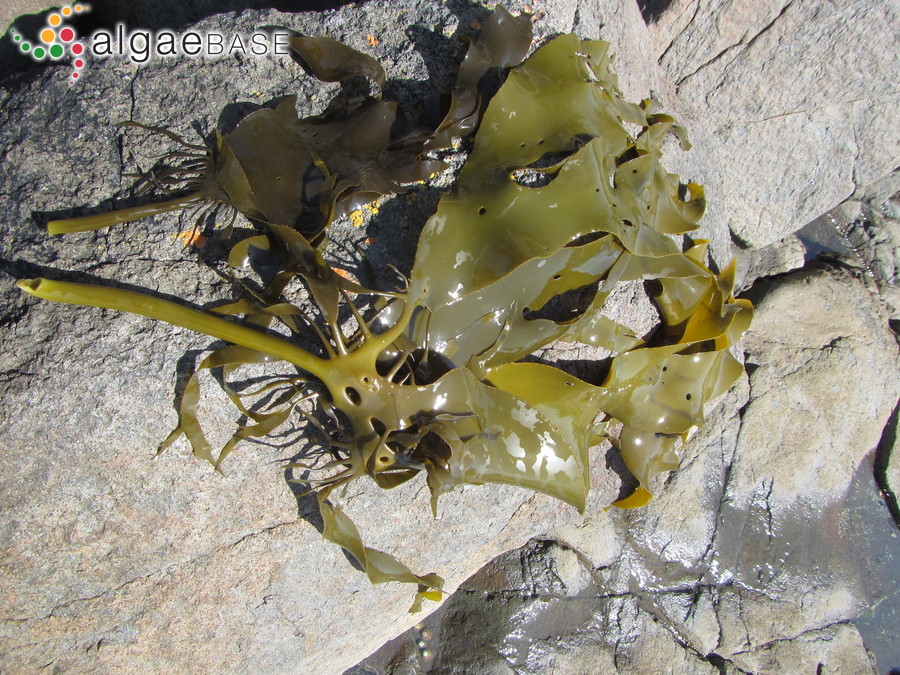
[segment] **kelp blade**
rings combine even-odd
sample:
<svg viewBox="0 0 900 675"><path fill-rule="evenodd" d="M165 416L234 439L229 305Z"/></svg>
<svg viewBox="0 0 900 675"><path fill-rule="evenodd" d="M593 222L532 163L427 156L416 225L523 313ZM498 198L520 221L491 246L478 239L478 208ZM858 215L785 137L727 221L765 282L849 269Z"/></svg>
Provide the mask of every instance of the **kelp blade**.
<svg viewBox="0 0 900 675"><path fill-rule="evenodd" d="M378 85L379 91L384 88L385 80L384 70L375 59L329 37L313 37L301 36L290 39L290 46L307 65L317 78L326 82L340 82L358 76L371 78Z"/></svg>
<svg viewBox="0 0 900 675"><path fill-rule="evenodd" d="M455 483L496 483L514 485L545 493L572 505L583 512L587 496L586 461L578 448L569 444L571 438L537 408L508 392L488 385L478 380L468 368L455 368L432 385L417 388L405 387L397 389L394 399L397 412L400 417L410 418L423 409L441 410L460 415L458 420L443 423L438 432L453 449L448 469Z"/></svg>
<svg viewBox="0 0 900 675"><path fill-rule="evenodd" d="M480 120L483 103L487 93L483 91L483 84L489 71L518 65L524 58L531 44L533 35L531 17L526 14L515 17L502 7L498 7L483 25L481 32L471 43L459 71L447 113L427 145L430 150L451 147L454 138L467 136L475 130Z"/></svg>
<svg viewBox="0 0 900 675"><path fill-rule="evenodd" d="M626 462L645 487L656 473L677 467L677 450L690 429L702 422L702 405L725 390L741 372L741 365L725 351L749 325L750 303L730 298L729 267L718 279L704 264L706 248L701 245L684 253L671 236L695 229L706 205L702 187L691 182L684 186L661 166L663 137L673 132L687 148L685 135L671 117L655 113L653 103L633 104L623 101L610 67L609 44L566 35L549 42L512 73L488 107L471 156L460 174L457 192L444 196L422 234L412 277L412 293L430 309L410 336L480 376L485 369L492 384L524 397L556 421L549 401L516 377L505 377L502 364L512 362L554 338L581 340L620 352L603 387L596 387L587 418L603 412L625 424L620 443ZM599 315L607 295L616 282L661 279L664 291L661 301L664 323L659 335L674 346L644 346L641 338ZM523 309L538 310L555 293L579 288L577 273L587 268L570 253L585 238L604 234L619 247L609 264L584 277L581 286L603 281L586 311L574 321L558 324L525 316ZM543 169L544 183L534 187L516 179L515 170L525 171L536 161L562 155L555 165ZM641 132L634 138L623 123L639 124ZM578 420L580 436L591 420ZM554 256L567 255L556 268Z"/></svg>
<svg viewBox="0 0 900 675"><path fill-rule="evenodd" d="M320 511L324 523L323 536L330 541L351 553L366 573L373 584L394 581L419 584L420 589L410 610L411 614L420 611L422 599L440 600L444 580L435 574L417 575L391 555L365 546L356 527L348 516L342 510L326 501L331 490L319 490L317 497Z"/></svg>

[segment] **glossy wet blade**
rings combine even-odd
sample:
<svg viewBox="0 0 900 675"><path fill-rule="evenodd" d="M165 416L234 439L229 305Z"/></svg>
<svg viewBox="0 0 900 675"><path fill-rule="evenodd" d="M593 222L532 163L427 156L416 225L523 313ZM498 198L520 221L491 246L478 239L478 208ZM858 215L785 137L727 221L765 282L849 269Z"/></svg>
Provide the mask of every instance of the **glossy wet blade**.
<svg viewBox="0 0 900 675"><path fill-rule="evenodd" d="M567 437L570 447L574 448L583 472L585 493L589 488L588 480L590 471L588 451L592 443L591 428L595 419L604 409L609 393L602 388L591 385L557 368L543 364L529 363L510 363L490 369L488 376L490 384L512 394L539 410L544 417L553 424Z"/></svg>
<svg viewBox="0 0 900 675"><path fill-rule="evenodd" d="M258 110L241 121L231 133L218 138L215 166L215 177L219 186L227 195L232 205L246 216L281 225L297 226L304 212L314 208L318 203L323 178L306 147L293 131L297 120L295 95L286 99L273 110L267 109Z"/></svg>
<svg viewBox="0 0 900 675"><path fill-rule="evenodd" d="M329 37L302 37L291 38L289 45L307 65L318 79L328 82L337 82L358 76L372 78L381 90L385 83L385 75L382 67L375 59Z"/></svg>
<svg viewBox="0 0 900 675"><path fill-rule="evenodd" d="M483 25L481 32L471 43L458 73L448 112L428 144L429 149L447 148L452 145L453 138L467 136L475 130L479 123L484 93L480 85L488 72L493 69L506 68L517 65L523 60L532 42L532 30L531 17L525 13L517 17L513 16L502 7L498 7Z"/></svg>
<svg viewBox="0 0 900 675"><path fill-rule="evenodd" d="M483 367L517 360L564 334L570 327L547 319L525 319L526 310L540 310L552 298L571 290L588 286L606 275L622 252L622 248L613 237L606 237L582 246L562 248L551 256L531 259L494 283L466 294L462 281L458 282L459 297L442 304L428 296L426 304L434 303L433 313L421 317L415 328L417 341L440 353L457 365L465 365L502 340L493 354L483 362ZM460 254L455 262L459 265L468 259Z"/></svg>
<svg viewBox="0 0 900 675"><path fill-rule="evenodd" d="M620 356L614 361L606 386L611 393L604 411L631 426L652 433L681 434L703 423L703 403L721 392L716 384L724 380L735 380L742 368L727 351L709 352L685 355L675 354L665 355L667 348L636 350Z"/></svg>
<svg viewBox="0 0 900 675"><path fill-rule="evenodd" d="M586 498L587 488L580 451L570 446L568 436L543 416L539 410L511 394L478 381L469 370L458 367L428 387L405 387L398 391L395 399L398 412L401 416L411 418L419 411L438 410L468 415L456 421L443 422L438 432L454 449L450 461L450 473L456 483L499 483L520 486L548 494L583 510Z"/></svg>
<svg viewBox="0 0 900 675"><path fill-rule="evenodd" d="M680 211L668 207L677 199L678 186L660 166L661 140L652 145L653 134L642 140L642 155L617 167L617 159L631 149L637 153L637 143L623 126L622 119L648 126L646 112L639 106L625 103L618 97L616 80L609 69L606 43L580 41L573 36L561 36L535 53L522 67L515 69L488 107L472 155L461 173L456 194L444 197L422 234L413 275L413 287L428 295L427 305L434 307L499 279L530 258L545 257L579 237L596 232L608 232L616 236L627 250L645 258L681 254L676 244L663 233L688 230L695 222L688 222ZM550 185L534 188L519 184L510 174L549 153L575 152L555 167ZM449 255L456 263L451 271L438 264Z"/></svg>

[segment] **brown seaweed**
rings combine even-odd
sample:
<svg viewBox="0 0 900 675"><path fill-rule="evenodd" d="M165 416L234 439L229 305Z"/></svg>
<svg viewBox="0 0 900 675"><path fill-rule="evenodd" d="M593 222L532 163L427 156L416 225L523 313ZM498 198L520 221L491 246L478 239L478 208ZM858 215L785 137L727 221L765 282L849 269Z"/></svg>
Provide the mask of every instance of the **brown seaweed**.
<svg viewBox="0 0 900 675"><path fill-rule="evenodd" d="M521 63L528 51L532 41L532 28L530 15L513 16L502 7L498 7L485 23L478 38L471 42L460 68L446 115L427 144L428 149L446 148L451 146L454 138L465 137L473 133L478 126L483 108L491 92L485 91L484 79L492 70L511 67Z"/></svg>
<svg viewBox="0 0 900 675"><path fill-rule="evenodd" d="M317 79L326 82L340 82L355 77L366 77L372 79L378 87L378 98L385 84L385 73L380 64L372 57L361 53L338 41L328 37L318 37L301 36L290 39L291 47L303 61Z"/></svg>
<svg viewBox="0 0 900 675"><path fill-rule="evenodd" d="M257 110L239 123L229 134L216 133L212 146L189 143L172 131L130 122L124 123L168 136L182 146L163 157L163 165L141 176L140 185L183 193L162 202L105 213L48 222L50 235L94 230L174 210L193 209L196 229L210 212L223 207L260 223L287 225L313 239L334 220L347 215L384 195L403 192L408 184L424 182L447 166L443 161L423 157L427 150L448 147L454 137L470 135L476 127L485 97L480 85L481 76L490 69L507 68L521 62L531 41L531 24L527 16L513 17L501 7L488 20L480 36L473 40L463 63L447 116L434 132L398 130L398 105L381 99L386 74L375 59L328 37L293 37L289 45L314 76L323 81L334 82L359 77L370 78L376 85L376 94L360 102L336 97L322 116L297 118L296 97L288 97L272 109Z"/></svg>
<svg viewBox="0 0 900 675"><path fill-rule="evenodd" d="M416 575L389 554L367 548L348 516L326 499L336 489L366 475L386 490L424 474L436 513L439 497L461 484L506 483L545 493L584 511L589 487L590 447L604 434L616 445L641 487L615 505L639 507L652 497L654 475L676 469L685 438L703 422L703 404L725 392L743 370L728 350L749 326L751 303L733 298L734 264L717 275L706 266L706 244L698 239L685 252L672 237L695 229L706 204L702 188L666 172L661 163L663 138L673 132L686 148L685 133L648 101L638 105L623 101L610 66L607 43L563 35L548 43L515 70L488 104L472 151L452 192L445 194L422 233L407 289L376 293L336 275L316 249L288 223L270 222L267 232L236 244L229 261L237 274L251 253L270 255L282 270L260 293L208 312L131 291L41 279L19 281L22 290L50 300L129 311L188 328L232 343L207 355L198 369L222 368L224 381L241 366L278 359L296 368L296 375L278 377L265 387L280 394L258 409L226 383L226 392L248 421L217 454L206 440L198 421L199 383L195 374L187 381L178 426L159 448L161 452L184 434L196 455L218 467L242 439L265 436L300 415L321 438L322 455L286 465L311 471L325 526L324 536L352 553L373 582L400 581L418 584L417 600L439 597L442 580L434 574ZM320 139L303 144L324 179L321 191L334 212L342 200L396 189L397 177L366 173L390 148L389 109L377 100L358 112L381 130L359 160L351 152L364 135L343 147L340 135L361 118L308 122L292 120L293 103L287 101L244 128L263 131L275 117L276 135L286 128L323 132ZM601 314L606 297L619 281L659 281L660 329L647 345ZM616 354L603 382L585 382L553 366L520 361L524 356L559 339L603 346ZM555 298L578 289L590 294L583 312L564 321L531 316ZM237 180L246 209L259 209L279 187ZM326 43L335 60L322 77L368 76L380 81L369 62L341 69L341 50ZM546 158L562 156L555 164L538 169L548 179L537 186L523 184L516 175ZM303 280L318 316L288 292L294 280ZM320 354L300 348L294 338L309 329L319 338ZM303 169L305 159L296 166L265 166L253 178ZM521 50L522 28L517 22L510 54ZM340 308L348 310L356 327L346 335ZM291 336L264 332L277 320ZM318 150L335 144L328 160ZM493 55L508 53L491 42ZM624 123L641 129L634 136Z"/></svg>

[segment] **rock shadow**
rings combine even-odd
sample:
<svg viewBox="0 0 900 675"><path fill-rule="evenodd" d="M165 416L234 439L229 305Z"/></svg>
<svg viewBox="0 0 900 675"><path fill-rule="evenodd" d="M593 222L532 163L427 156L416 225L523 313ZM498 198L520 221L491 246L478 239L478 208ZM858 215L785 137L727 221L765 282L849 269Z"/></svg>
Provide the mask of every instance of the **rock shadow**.
<svg viewBox="0 0 900 675"><path fill-rule="evenodd" d="M658 22L663 14L672 4L674 0L636 0L642 17L647 24Z"/></svg>

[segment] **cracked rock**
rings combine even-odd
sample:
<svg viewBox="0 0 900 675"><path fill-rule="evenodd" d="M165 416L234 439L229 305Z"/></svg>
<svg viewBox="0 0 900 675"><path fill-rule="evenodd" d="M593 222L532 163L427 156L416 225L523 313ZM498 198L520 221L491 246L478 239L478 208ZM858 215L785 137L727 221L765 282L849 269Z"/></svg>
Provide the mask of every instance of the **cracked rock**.
<svg viewBox="0 0 900 675"><path fill-rule="evenodd" d="M900 392L897 346L878 305L860 280L838 270L814 267L776 281L765 281L753 288L752 296L759 299L759 307L744 343L751 375L751 399L743 416L737 452L754 459L755 467L748 469L741 483L733 482L734 495L746 504L768 475L779 484L771 497L773 508L783 510L798 502L814 503L831 502L846 490L853 472L864 455L875 449Z"/></svg>
<svg viewBox="0 0 900 675"><path fill-rule="evenodd" d="M758 248L779 240L853 195L857 188L884 178L900 164L900 130L891 118L900 97L895 83L900 61L896 48L900 18L898 7L873 0L807 1L767 0L750 4L736 0L676 0L649 29L666 81L674 83L677 102L689 116L693 110L707 123L691 136L697 147L714 148L713 169L703 176L710 198L710 216L724 220L740 242ZM695 162L697 158L685 157L684 162Z"/></svg>

